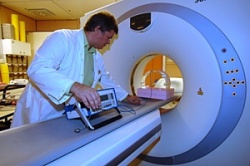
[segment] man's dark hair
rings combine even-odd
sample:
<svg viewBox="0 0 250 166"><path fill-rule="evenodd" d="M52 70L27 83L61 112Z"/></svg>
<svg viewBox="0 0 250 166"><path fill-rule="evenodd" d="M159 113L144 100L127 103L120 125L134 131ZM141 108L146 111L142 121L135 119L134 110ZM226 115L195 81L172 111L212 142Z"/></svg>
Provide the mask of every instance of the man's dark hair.
<svg viewBox="0 0 250 166"><path fill-rule="evenodd" d="M102 32L114 30L115 33L118 34L118 27L117 22L114 16L111 14L105 11L103 11L98 13L97 13L91 16L88 20L84 27L84 30L87 31L94 31L94 29L98 26L100 26L100 29Z"/></svg>

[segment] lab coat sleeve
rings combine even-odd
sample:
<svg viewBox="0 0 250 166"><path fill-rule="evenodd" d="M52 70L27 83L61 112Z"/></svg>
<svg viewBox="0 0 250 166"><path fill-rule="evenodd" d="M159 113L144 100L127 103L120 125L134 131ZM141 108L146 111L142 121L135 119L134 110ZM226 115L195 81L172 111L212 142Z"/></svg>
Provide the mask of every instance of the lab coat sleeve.
<svg viewBox="0 0 250 166"><path fill-rule="evenodd" d="M124 100L127 97L128 93L128 92L121 87L111 76L109 72L106 71L102 55L98 52L97 53L96 57L97 59L97 69L99 73L100 71L101 76L99 80L102 87L105 88L114 88L116 93L117 99L120 101Z"/></svg>
<svg viewBox="0 0 250 166"><path fill-rule="evenodd" d="M66 101L72 95L65 93L67 90L75 81L67 76L65 74L63 69L59 71L62 66L61 64L65 62L66 55L69 55L69 50L70 45L66 41L65 36L60 34L61 33L54 33L48 37L47 37L45 41L42 45L37 51L33 60L27 71L28 76L43 93L48 97L56 104L60 104ZM69 61L67 65L72 65ZM56 43L56 48L55 46Z"/></svg>

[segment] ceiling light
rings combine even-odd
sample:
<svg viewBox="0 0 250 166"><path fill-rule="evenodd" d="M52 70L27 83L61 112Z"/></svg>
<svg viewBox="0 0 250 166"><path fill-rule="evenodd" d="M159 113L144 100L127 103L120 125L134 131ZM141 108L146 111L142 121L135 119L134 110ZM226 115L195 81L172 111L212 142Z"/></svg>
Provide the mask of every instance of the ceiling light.
<svg viewBox="0 0 250 166"><path fill-rule="evenodd" d="M54 16L55 14L47 9L45 8L34 8L32 9L26 9L26 10L35 14L36 15L41 16L45 16L43 17L48 16Z"/></svg>

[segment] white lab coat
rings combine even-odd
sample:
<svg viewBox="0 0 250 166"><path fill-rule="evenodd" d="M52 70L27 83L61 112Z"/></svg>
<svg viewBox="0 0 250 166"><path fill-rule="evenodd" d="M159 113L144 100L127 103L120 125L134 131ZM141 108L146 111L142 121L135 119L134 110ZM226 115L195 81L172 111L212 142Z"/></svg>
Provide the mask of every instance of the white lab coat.
<svg viewBox="0 0 250 166"><path fill-rule="evenodd" d="M19 99L17 103L11 127L15 127L26 124L47 120L61 116L64 112L64 103L69 104L74 104L76 100L72 94L65 94L71 85L75 82L83 83L84 74L84 43L83 28L78 30L60 30L56 31L46 38L42 46L38 49L32 62L27 71L30 80ZM118 100L123 100L128 94L125 90L118 85L108 74L105 69L102 55L97 51L94 57L94 82L92 88L99 80L103 88L107 88L114 87L115 89Z"/></svg>

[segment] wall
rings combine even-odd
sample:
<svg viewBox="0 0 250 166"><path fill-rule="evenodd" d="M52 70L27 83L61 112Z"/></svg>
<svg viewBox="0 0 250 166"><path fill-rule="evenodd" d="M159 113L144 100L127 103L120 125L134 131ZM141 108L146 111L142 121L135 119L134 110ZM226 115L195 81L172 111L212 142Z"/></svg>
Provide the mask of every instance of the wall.
<svg viewBox="0 0 250 166"><path fill-rule="evenodd" d="M37 32L44 32L53 31L57 29L78 29L80 26L80 20L54 20L52 21L37 21Z"/></svg>
<svg viewBox="0 0 250 166"><path fill-rule="evenodd" d="M80 27L80 21L79 19L75 20L62 20L44 21L34 20L28 17L14 11L5 7L1 6L0 7L0 22L3 23L11 23L11 14L17 14L19 17L19 21L23 21L25 22L26 32L45 32L54 31L54 30L67 28L70 29L76 29Z"/></svg>
<svg viewBox="0 0 250 166"><path fill-rule="evenodd" d="M9 9L2 6L0 6L0 11L1 15L0 13L1 18L0 16L1 23L11 23L11 14L17 14L19 19L19 21L24 21L25 23L26 32L27 31L36 31L36 21L30 18L20 14L14 11Z"/></svg>

